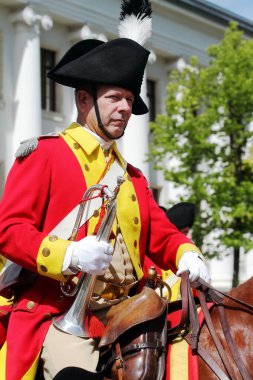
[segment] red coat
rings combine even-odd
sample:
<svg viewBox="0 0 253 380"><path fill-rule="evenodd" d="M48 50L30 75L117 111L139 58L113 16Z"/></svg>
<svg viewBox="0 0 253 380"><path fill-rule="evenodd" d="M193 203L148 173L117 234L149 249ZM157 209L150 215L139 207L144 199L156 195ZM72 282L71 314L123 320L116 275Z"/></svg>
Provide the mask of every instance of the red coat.
<svg viewBox="0 0 253 380"><path fill-rule="evenodd" d="M4 194L0 206L0 251L9 259L38 274L36 281L28 290L24 291L15 304L9 323L7 338L7 356L5 352L6 346L2 349L0 356L0 380L14 380L21 379L27 374L26 379L33 379L35 375L39 353L46 333L51 322L51 316L64 311L69 305L69 299L63 298L60 290L59 283L63 278L61 272L62 264L68 241L49 239L48 234L80 201L87 186L83 166L89 164L92 168L94 157L98 156L101 149L96 139L86 132L81 131L81 139L78 146L66 142L63 134L58 137L40 139L38 146L32 153L25 157L16 160L9 174ZM127 169L128 179L134 187L140 218L139 222L131 228L135 229L134 236L140 236L133 252L138 252L138 259L142 265L146 252L160 268L176 270L176 262L183 252L185 247L189 248L190 241L173 226L154 200L146 180L139 170L128 164ZM128 195L122 202L122 211L118 218L122 220L122 234L127 241L129 251L136 244L123 229L124 221L129 219L128 210L131 206ZM75 144L81 130L76 124L72 124L69 134L69 140ZM45 255L43 249L46 243L50 249L50 255ZM79 159L74 149L78 150ZM90 148L85 151L86 144Z"/></svg>

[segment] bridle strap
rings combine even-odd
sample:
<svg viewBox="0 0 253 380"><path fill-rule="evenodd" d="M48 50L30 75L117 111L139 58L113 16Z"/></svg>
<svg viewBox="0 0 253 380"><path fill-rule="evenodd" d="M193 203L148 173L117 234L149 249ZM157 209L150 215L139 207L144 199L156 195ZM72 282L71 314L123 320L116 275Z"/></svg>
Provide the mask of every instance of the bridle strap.
<svg viewBox="0 0 253 380"><path fill-rule="evenodd" d="M116 355L117 355L115 359L117 372L118 374L118 380L123 380L123 360L120 345L118 341L115 346L116 351Z"/></svg>
<svg viewBox="0 0 253 380"><path fill-rule="evenodd" d="M204 287L204 289L208 290L208 292L212 297L210 298L213 298L214 294L218 295L219 294L243 306L251 312L253 312L253 306L230 295L226 292L224 292L215 288L211 285L200 278L199 278L197 282L196 283L192 285L192 287L197 289L200 285Z"/></svg>
<svg viewBox="0 0 253 380"><path fill-rule="evenodd" d="M225 373L218 365L212 356L204 349L202 345L198 344L198 348L197 353L209 367L216 375L219 379L220 380L230 380L228 376ZM191 335L190 333L185 336L184 335L184 339L191 347Z"/></svg>
<svg viewBox="0 0 253 380"><path fill-rule="evenodd" d="M198 289L198 295L200 302L202 311L204 315L206 323L214 343L222 361L229 375L232 380L236 380L236 376L233 369L231 364L217 334L212 321L206 302L204 293Z"/></svg>
<svg viewBox="0 0 253 380"><path fill-rule="evenodd" d="M172 328L168 329L168 333L167 336L169 340L173 340L177 335L183 335L183 334L187 329L189 318L188 320L189 315L188 288L187 276L187 272L183 272L181 275L181 280L180 289L182 297L182 301L174 301L174 302L170 304L170 309L169 307L170 312L172 310L171 305L175 306L175 310L177 310L182 309L181 318L179 324Z"/></svg>
<svg viewBox="0 0 253 380"><path fill-rule="evenodd" d="M240 354L236 346L235 345L232 337L231 334L224 307L223 305L218 305L218 311L220 316L220 320L223 332L226 339L227 344L234 359L234 360L238 367L238 369L241 375L244 380L251 380L251 377L248 372L247 369L244 364Z"/></svg>
<svg viewBox="0 0 253 380"><path fill-rule="evenodd" d="M181 277L181 287L187 290L187 301L189 305L189 314L188 319L190 322L191 333L188 333L184 338L191 347L193 351L197 352L218 377L221 380L227 380L228 378L224 372L218 365L213 358L198 342L198 338L200 331L200 327L198 328L195 320L196 316L195 310L196 304L192 295L191 287L196 289L204 317L214 343L226 369L230 379L237 379L234 371L225 351L222 346L214 327L207 304L206 297L210 298L214 305L218 306L220 321L224 336L235 363L241 375L244 380L250 380L251 378L243 362L239 352L235 344L231 334L225 311L225 306L223 302L224 298L225 297L242 306L244 311L252 313L253 309L253 306L238 299L233 297L226 293L216 289L200 278L196 283L191 284L188 277L188 272L184 272L187 274ZM181 295L185 297L185 292Z"/></svg>

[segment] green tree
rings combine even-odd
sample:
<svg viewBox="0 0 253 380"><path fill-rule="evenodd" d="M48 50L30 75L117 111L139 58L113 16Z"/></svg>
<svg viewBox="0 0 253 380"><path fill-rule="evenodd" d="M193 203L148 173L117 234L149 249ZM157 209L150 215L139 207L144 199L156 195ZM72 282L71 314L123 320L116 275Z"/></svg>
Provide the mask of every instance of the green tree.
<svg viewBox="0 0 253 380"><path fill-rule="evenodd" d="M193 230L193 239L206 255L210 257L228 254L234 254L233 282L231 286L236 286L239 282L239 272L240 252L248 252L253 246L253 176L252 153L250 158L250 147L253 137L253 41L246 38L235 23L231 23L219 45L210 46L208 50L209 62L208 67L200 67L197 57L192 57L188 65L180 72L175 70L171 74L167 89L166 114L157 116L155 122L151 123L152 138L150 145L149 161L154 162L154 168L163 171L165 179L185 190L184 200L188 199L196 204L197 212L197 218ZM166 161L170 164L165 166Z"/></svg>

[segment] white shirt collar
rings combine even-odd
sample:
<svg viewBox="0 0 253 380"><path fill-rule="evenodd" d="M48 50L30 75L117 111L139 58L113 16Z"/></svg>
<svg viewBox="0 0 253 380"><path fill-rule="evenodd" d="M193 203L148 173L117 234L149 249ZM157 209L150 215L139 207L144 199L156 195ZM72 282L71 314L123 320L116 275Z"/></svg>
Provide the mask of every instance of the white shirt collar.
<svg viewBox="0 0 253 380"><path fill-rule="evenodd" d="M109 149L114 142L114 140L105 141L103 138L94 132L88 129L89 128L82 127L88 132L97 139L102 149L105 151L109 150Z"/></svg>

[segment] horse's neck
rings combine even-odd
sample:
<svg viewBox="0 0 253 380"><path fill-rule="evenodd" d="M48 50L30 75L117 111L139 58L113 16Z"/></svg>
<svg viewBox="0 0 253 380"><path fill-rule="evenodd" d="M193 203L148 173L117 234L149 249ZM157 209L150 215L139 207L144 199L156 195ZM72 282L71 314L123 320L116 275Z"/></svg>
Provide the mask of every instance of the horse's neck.
<svg viewBox="0 0 253 380"><path fill-rule="evenodd" d="M243 301L251 305L253 305L253 294L252 290L253 286L253 275L251 278L237 287L233 288L229 293L229 295L233 296L233 297Z"/></svg>

